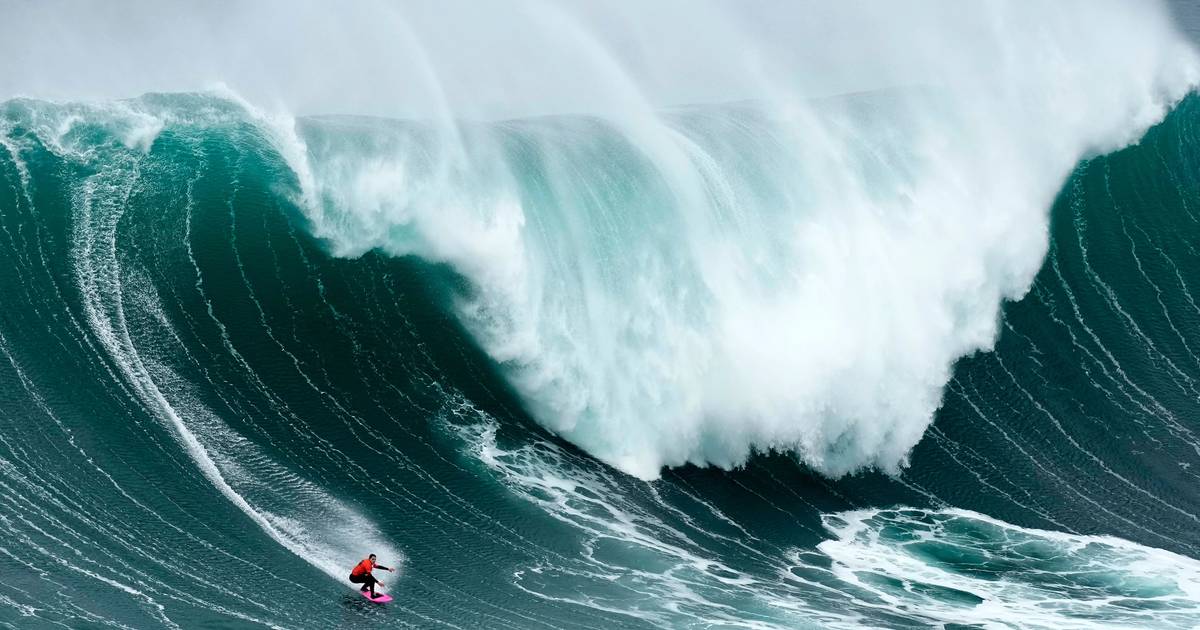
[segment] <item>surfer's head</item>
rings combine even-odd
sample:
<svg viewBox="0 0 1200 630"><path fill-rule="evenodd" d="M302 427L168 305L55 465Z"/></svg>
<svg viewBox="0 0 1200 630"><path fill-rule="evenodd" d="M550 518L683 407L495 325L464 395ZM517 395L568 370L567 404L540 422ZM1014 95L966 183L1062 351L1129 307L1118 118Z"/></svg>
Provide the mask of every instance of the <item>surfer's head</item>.
<svg viewBox="0 0 1200 630"><path fill-rule="evenodd" d="M369 554L368 559L372 561L374 561L376 558L376 554L372 553L373 554Z"/></svg>

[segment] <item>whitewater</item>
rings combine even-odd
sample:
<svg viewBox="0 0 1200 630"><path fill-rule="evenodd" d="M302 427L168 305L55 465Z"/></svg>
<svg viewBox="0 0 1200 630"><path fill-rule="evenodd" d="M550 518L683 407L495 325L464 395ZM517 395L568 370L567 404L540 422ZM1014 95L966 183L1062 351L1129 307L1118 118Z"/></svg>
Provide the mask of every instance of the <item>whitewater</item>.
<svg viewBox="0 0 1200 630"><path fill-rule="evenodd" d="M641 7L582 2L282 4L131 3L119 11L59 3L0 3L15 35L0 43L0 287L0 532L0 623L180 627L218 623L316 628L368 619L411 627L1190 627L1200 610L1200 502L1192 466L1200 462L1200 339L1197 146L1198 18L1177 5L1112 0L1039 6L998 0L975 6L680 2ZM365 553L379 553L398 601L384 610L348 598L344 574Z"/></svg>

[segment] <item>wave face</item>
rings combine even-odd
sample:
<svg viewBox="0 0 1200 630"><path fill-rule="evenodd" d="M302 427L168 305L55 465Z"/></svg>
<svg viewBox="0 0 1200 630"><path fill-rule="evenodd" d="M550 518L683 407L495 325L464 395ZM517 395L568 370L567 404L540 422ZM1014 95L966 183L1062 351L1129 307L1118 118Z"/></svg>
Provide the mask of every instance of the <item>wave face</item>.
<svg viewBox="0 0 1200 630"><path fill-rule="evenodd" d="M752 451L790 451L822 474L843 475L869 466L895 472L930 424L954 360L994 343L1001 300L1024 296L1046 252L1046 210L1067 174L1084 154L1130 142L1191 86L1191 75L1157 61L1093 59L1094 66L1037 66L1037 48L1012 53L1020 72L984 86L891 90L806 103L699 107L626 119L563 117L458 125L452 141L430 126L380 121L305 121L287 141L306 199L302 202L315 235L329 242L333 255L354 257L372 249L449 265L471 285L455 302L456 314L521 395L527 410L544 426L626 473L652 480L665 465L742 465ZM1029 100L1052 85L1071 96L1052 110ZM1139 78L1113 86L1100 78L1114 73ZM1064 40L1071 58L1093 43Z"/></svg>
<svg viewBox="0 0 1200 630"><path fill-rule="evenodd" d="M0 104L0 607L4 625L329 627L378 621L407 627L522 628L1192 627L1200 614L1200 353L1200 248L1200 107L1193 54L1156 12L1122 3L1034 11L996 3L982 16L959 16L934 49L963 37L971 52L949 60L914 52L902 61L933 71L889 88L815 99L791 91L668 109L637 89L646 77L599 73L607 97L572 114L457 119L454 85L446 83L438 116L273 116L230 91L150 93L132 100L8 100ZM397 601L376 607L349 591L343 574L371 551L398 571L383 577ZM540 26L579 36L579 24L549 9ZM607 68L601 36L583 51Z"/></svg>

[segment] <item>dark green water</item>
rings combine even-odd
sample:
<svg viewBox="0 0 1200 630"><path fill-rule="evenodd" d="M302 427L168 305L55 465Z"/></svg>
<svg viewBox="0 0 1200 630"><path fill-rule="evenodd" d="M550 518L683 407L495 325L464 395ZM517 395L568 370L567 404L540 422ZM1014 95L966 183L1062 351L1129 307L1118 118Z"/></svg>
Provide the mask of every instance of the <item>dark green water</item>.
<svg viewBox="0 0 1200 630"><path fill-rule="evenodd" d="M1200 239L1200 100L1189 96L1135 146L1080 163L1053 204L1048 255L1026 297L1004 305L996 349L958 360L936 417L899 476L864 471L833 481L786 454L755 455L739 470L680 466L647 483L609 467L540 427L506 371L463 324L462 305L479 291L453 264L371 250L357 257L336 256L298 204L302 186L265 127L237 105L212 96L145 96L130 106L167 122L148 131L121 106L58 105L21 99L0 105L0 529L0 624L12 627L332 627L369 624L417 627L549 628L930 626L1191 627L1200 611L1200 369ZM341 575L369 551L399 571L383 578L396 601L382 608L359 599ZM362 121L311 118L303 123L310 150L335 142ZM597 139L584 158L600 160L624 149ZM618 198L648 189L633 181L608 193Z"/></svg>

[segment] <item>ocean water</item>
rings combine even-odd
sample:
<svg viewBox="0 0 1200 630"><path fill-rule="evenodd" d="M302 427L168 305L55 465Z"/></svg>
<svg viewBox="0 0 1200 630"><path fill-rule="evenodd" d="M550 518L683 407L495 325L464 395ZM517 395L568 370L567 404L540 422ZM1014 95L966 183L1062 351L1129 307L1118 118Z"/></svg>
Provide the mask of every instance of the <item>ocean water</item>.
<svg viewBox="0 0 1200 630"><path fill-rule="evenodd" d="M0 4L24 32L0 51L0 368L0 627L566 628L1195 628L1200 621L1200 105L1195 8L1142 2L992 3L965 10L944 2L905 7L667 3L648 8L528 2L506 8L363 4L336 13L313 3L283 15L231 3L165 36L170 14L198 8L139 6L138 16L87 14L91 31L55 20L66 5ZM399 73L372 99L350 92L357 72L316 58L387 49L395 36ZM345 575L368 552L398 570L380 575L396 601L382 607L360 599ZM287 69L295 43L233 36L275 25L328 36ZM198 64L208 36L230 43Z"/></svg>

